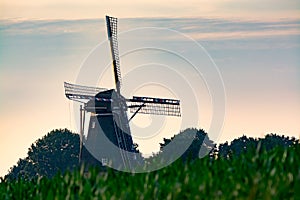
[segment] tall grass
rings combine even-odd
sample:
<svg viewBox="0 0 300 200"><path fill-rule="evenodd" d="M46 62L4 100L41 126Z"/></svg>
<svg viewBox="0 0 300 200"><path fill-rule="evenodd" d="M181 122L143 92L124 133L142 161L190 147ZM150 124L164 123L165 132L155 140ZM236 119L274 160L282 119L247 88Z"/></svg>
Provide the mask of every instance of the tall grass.
<svg viewBox="0 0 300 200"><path fill-rule="evenodd" d="M167 167L155 172L138 174L132 174L110 170L101 173L96 169L90 169L86 175L82 169L69 172L62 175L59 174L50 179L42 177L29 181L20 179L13 181L2 180L0 184L0 199L300 199L300 146L299 144L292 148L276 148L270 151L253 150L239 156L235 156L229 159L225 158L217 158L213 160L208 157L194 161L185 163L179 160Z"/></svg>

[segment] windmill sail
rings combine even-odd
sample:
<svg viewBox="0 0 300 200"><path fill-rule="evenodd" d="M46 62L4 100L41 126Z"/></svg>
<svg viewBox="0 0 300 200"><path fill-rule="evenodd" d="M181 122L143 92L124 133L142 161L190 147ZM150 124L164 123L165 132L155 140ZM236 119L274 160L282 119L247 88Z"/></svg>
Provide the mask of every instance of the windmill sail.
<svg viewBox="0 0 300 200"><path fill-rule="evenodd" d="M131 105L127 106L130 108L130 112L133 113L140 112L138 113L147 114L163 115L172 116L181 116L180 107L180 100L171 99L167 99L148 97L139 97L135 96L133 97L134 98L127 100L131 102Z"/></svg>
<svg viewBox="0 0 300 200"><path fill-rule="evenodd" d="M78 85L65 82L64 81L65 94L68 99L73 100L90 100L94 98L96 94L100 93L99 92L107 90L108 89L103 88L87 86Z"/></svg>
<svg viewBox="0 0 300 200"><path fill-rule="evenodd" d="M117 18L106 16L108 38L110 42L111 51L113 63L114 76L115 80L116 88L117 91L120 95L121 77L120 67L119 52L118 48L117 31Z"/></svg>

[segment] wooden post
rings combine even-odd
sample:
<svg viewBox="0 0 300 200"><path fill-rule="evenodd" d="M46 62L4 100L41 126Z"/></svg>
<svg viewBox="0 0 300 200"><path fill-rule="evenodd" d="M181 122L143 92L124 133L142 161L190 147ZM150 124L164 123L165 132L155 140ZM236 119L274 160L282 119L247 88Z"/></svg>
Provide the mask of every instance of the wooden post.
<svg viewBox="0 0 300 200"><path fill-rule="evenodd" d="M81 164L82 154L82 150L83 140L82 142L83 138L83 113L81 113L85 110L82 108L82 105L80 105L80 145L79 160L79 164Z"/></svg>

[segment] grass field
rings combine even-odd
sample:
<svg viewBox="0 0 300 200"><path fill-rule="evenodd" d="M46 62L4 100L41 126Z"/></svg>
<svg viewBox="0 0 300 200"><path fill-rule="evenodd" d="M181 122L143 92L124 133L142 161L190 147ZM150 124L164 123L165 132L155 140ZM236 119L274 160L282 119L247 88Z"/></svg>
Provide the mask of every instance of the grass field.
<svg viewBox="0 0 300 200"><path fill-rule="evenodd" d="M287 149L279 147L267 152L254 150L241 155L229 159L219 158L213 160L208 157L187 163L186 164L179 160L167 167L155 172L139 174L133 174L108 170L107 172L101 173L95 169L90 169L89 173L84 175L82 169L61 175L57 175L50 179L43 177L29 181L20 179L15 181L10 181L3 180L0 184L0 199L300 199L300 146L298 143L295 147Z"/></svg>

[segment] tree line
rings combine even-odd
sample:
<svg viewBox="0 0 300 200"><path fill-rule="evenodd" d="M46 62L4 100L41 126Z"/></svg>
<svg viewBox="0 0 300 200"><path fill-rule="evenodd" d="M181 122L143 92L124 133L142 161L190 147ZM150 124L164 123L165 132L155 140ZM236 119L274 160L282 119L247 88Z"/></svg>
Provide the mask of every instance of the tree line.
<svg viewBox="0 0 300 200"><path fill-rule="evenodd" d="M228 159L239 155L248 151L268 151L276 147L289 148L299 143L299 140L295 138L271 133L262 138L256 138L248 137L244 135L230 142L226 142L218 145L213 141L209 139L208 134L202 129L191 128L180 132L180 133L170 138L164 138L162 143L160 143L160 152L153 154L150 158L144 159L149 161L162 157L166 157L176 151L178 147L184 146L188 147L184 153L179 157L185 162L192 161L200 157L206 155L213 159L219 158ZM73 170L79 167L79 147L80 140L78 134L72 132L67 129L57 129L48 133L43 137L32 144L28 150L27 156L17 162L17 164L10 168L9 173L3 178L11 180L19 178L30 179L41 176L52 177L58 172L63 173L67 170ZM97 163L92 157L91 162ZM172 145L167 145L172 142Z"/></svg>

